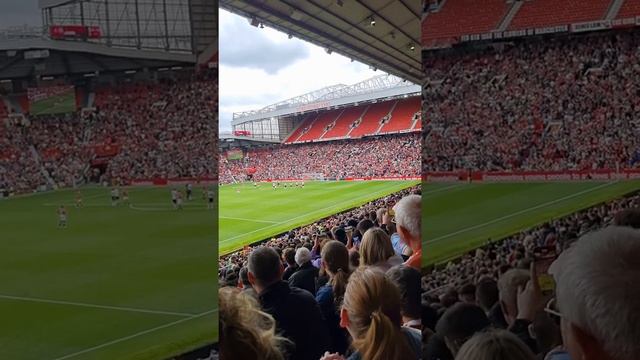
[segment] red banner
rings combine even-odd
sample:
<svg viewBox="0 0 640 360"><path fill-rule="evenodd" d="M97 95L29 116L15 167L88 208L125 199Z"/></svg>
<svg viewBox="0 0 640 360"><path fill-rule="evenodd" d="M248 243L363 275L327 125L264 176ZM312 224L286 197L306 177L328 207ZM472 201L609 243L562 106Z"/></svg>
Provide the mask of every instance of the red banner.
<svg viewBox="0 0 640 360"><path fill-rule="evenodd" d="M101 27L97 26L69 25L53 25L49 27L49 33L51 38L56 40L74 38L79 38L98 39L102 37Z"/></svg>

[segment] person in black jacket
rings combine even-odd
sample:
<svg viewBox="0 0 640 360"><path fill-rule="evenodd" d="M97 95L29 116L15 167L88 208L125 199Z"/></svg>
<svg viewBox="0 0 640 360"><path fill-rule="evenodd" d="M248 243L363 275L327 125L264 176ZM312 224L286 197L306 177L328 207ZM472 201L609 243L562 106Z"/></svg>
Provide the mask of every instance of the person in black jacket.
<svg viewBox="0 0 640 360"><path fill-rule="evenodd" d="M311 253L307 248L301 247L296 251L295 260L299 267L289 278L288 282L290 286L295 287L309 291L314 296L316 295L317 285L317 281L319 274L319 269L314 266L311 262Z"/></svg>
<svg viewBox="0 0 640 360"><path fill-rule="evenodd" d="M319 359L330 347L330 339L325 320L315 299L309 292L295 287L291 287L288 283L282 280L284 268L276 251L268 247L261 247L252 251L248 259L249 280L258 294L259 300L264 311L272 315L275 319L278 332L292 342L286 347L287 359L294 360L312 360Z"/></svg>

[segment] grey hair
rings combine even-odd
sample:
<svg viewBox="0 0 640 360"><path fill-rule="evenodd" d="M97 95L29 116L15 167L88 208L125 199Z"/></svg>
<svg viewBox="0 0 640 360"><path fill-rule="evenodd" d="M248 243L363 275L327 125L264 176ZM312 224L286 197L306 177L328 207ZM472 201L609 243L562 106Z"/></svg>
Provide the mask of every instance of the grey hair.
<svg viewBox="0 0 640 360"><path fill-rule="evenodd" d="M421 195L409 195L402 198L394 207L396 224L404 228L412 235L416 237L420 237L421 231Z"/></svg>
<svg viewBox="0 0 640 360"><path fill-rule="evenodd" d="M557 283L557 298L559 309L564 318L592 336L600 343L606 353L615 360L634 360L640 352L640 328L638 324L640 320L640 231L626 227L613 226L583 236L574 246L562 254L553 268L553 274Z"/></svg>
<svg viewBox="0 0 640 360"><path fill-rule="evenodd" d="M463 344L455 358L457 360L535 360L535 356L527 346L516 336L510 332L505 330L490 330L492 331L480 332L476 334Z"/></svg>

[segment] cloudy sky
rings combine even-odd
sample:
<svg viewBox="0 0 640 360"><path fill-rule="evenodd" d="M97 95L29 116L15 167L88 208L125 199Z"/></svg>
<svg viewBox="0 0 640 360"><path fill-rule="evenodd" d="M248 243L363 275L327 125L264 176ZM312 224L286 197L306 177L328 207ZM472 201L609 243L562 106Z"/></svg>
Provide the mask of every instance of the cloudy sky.
<svg viewBox="0 0 640 360"><path fill-rule="evenodd" d="M250 25L248 19L220 9L219 70L220 132L231 131L232 112L256 110L274 103L331 85L338 84L350 85L382 73L373 71L366 65L356 62L335 53L328 55L324 49L295 38L289 40L287 35L266 27L262 29Z"/></svg>
<svg viewBox="0 0 640 360"><path fill-rule="evenodd" d="M28 25L41 25L41 16L38 6L38 0L0 0L0 27L14 26L27 24Z"/></svg>

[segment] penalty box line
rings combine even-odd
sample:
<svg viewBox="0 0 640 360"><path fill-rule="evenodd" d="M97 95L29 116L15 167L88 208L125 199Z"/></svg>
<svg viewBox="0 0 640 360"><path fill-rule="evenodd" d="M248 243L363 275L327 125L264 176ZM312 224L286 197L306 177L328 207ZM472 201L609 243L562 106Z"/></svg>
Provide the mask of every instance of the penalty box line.
<svg viewBox="0 0 640 360"><path fill-rule="evenodd" d="M0 294L0 299L15 300L29 302L46 303L50 304L74 306L80 307L100 309L142 313L161 315L167 315L185 317L191 317L197 315L192 313L178 312L158 310L147 309L128 307L115 306L95 304L49 299L29 297L16 296Z"/></svg>
<svg viewBox="0 0 640 360"><path fill-rule="evenodd" d="M446 235L441 236L425 242L426 245L438 242L466 232L478 229L527 213L531 211L539 209L577 197L612 185L617 183L619 181L614 181L603 184L560 198L541 204L518 211L511 214L500 217L487 222L462 229Z"/></svg>
<svg viewBox="0 0 640 360"><path fill-rule="evenodd" d="M71 358L116 344L127 341L134 338L167 328L189 321L195 319L211 314L218 311L218 308L201 313L197 314L175 321L158 326L142 331L135 333L131 335L112 340L92 347L87 348L83 350L56 358L53 360L63 360Z"/></svg>

